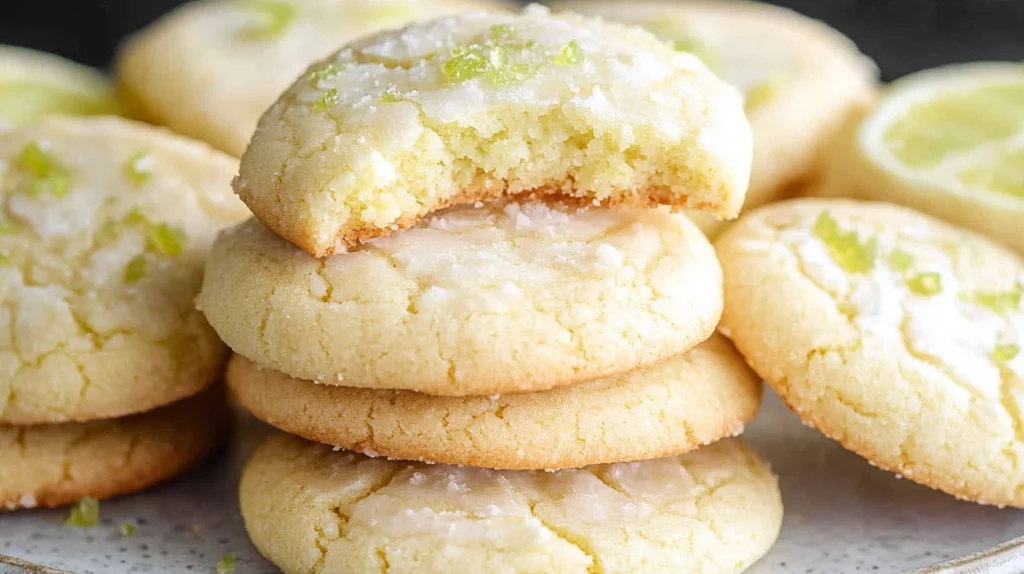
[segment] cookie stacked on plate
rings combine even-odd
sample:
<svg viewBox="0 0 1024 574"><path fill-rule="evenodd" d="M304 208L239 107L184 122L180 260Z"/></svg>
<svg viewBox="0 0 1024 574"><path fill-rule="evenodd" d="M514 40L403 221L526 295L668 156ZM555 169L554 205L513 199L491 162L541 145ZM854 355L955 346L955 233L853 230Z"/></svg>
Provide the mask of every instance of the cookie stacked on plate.
<svg viewBox="0 0 1024 574"><path fill-rule="evenodd" d="M227 182L237 163L231 158L158 129L115 118L53 119L0 134L0 377L0 510L68 504L84 497L100 498L138 490L180 472L214 448L223 437L227 419L223 392L209 389L220 377L228 352L193 304L209 246L218 230L247 216L245 206L232 196Z"/></svg>
<svg viewBox="0 0 1024 574"><path fill-rule="evenodd" d="M777 536L782 510L774 477L753 453L732 438L758 410L761 385L727 341L713 334L722 312L722 275L713 249L694 224L668 207L704 209L723 217L736 216L751 168L751 138L739 94L713 76L698 60L635 28L532 8L518 15L475 13L426 22L359 40L313 66L263 115L234 186L258 218L223 233L213 247L198 303L212 325L235 352L226 379L240 403L264 421L302 438L279 434L259 448L242 476L241 503L249 534L264 554L284 570L441 572L507 569L514 571L742 571L765 552Z"/></svg>

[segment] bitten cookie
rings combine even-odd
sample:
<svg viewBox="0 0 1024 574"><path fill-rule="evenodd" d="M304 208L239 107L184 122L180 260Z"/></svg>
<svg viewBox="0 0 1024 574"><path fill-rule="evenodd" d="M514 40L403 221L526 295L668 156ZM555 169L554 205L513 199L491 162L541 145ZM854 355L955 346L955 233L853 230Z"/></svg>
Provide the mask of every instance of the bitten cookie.
<svg viewBox="0 0 1024 574"><path fill-rule="evenodd" d="M237 162L202 145L158 129L115 118L98 119L50 119L36 126L0 134L0 391L0 423L27 424L91 420L141 412L195 394L209 386L219 376L227 352L194 304L208 248L217 230L246 216L245 206L232 196L228 181Z"/></svg>
<svg viewBox="0 0 1024 574"><path fill-rule="evenodd" d="M350 252L317 260L252 220L221 234L212 249L198 303L222 339L238 353L265 367L294 377L327 384L378 389L405 389L440 395L480 395L543 390L633 370L678 355L710 337L721 315L721 271L712 247L696 227L682 215L656 209L579 209L534 203L464 206L435 214L412 229L367 243Z"/></svg>
<svg viewBox="0 0 1024 574"><path fill-rule="evenodd" d="M24 508L61 506L88 497L100 499L141 490L179 474L203 458L221 443L228 427L229 417L223 390L216 388L176 403L152 411L123 418L89 422L24 426L0 426L0 511Z"/></svg>
<svg viewBox="0 0 1024 574"><path fill-rule="evenodd" d="M543 392L482 397L437 397L409 391L382 391L313 384L260 368L237 354L229 364L227 382L241 404L260 419L283 430L313 440L375 456L502 469L546 469L580 467L592 464L641 460L686 452L725 437L739 434L756 413L761 401L761 383L727 340L718 335L677 358L626 375Z"/></svg>
<svg viewBox="0 0 1024 574"><path fill-rule="evenodd" d="M769 206L745 216L716 243L725 274L726 301L722 327L751 365L803 419L876 465L961 498L989 504L1024 506L1024 469L1017 463L1024 454L1024 424L1021 417L1024 394L1024 308L1024 260L987 240L908 209L885 204L835 200L798 200Z"/></svg>
<svg viewBox="0 0 1024 574"><path fill-rule="evenodd" d="M553 16L543 7L533 5L520 14L474 13L451 16L356 41L308 69L264 115L242 162L235 189L263 224L310 253L320 256L411 225L428 213L444 207L505 195L572 197L582 204L649 206L659 204L707 210L724 219L736 216L744 200L751 162L751 137L738 92L717 79L692 55L680 52L641 29L570 15Z"/></svg>
<svg viewBox="0 0 1024 574"><path fill-rule="evenodd" d="M112 84L97 71L57 56L32 50L10 46L0 45L0 130L22 124L35 122L50 114L61 114L87 116L119 113L119 108Z"/></svg>
<svg viewBox="0 0 1024 574"><path fill-rule="evenodd" d="M716 74L745 93L747 115L752 127L754 142L753 167L744 209L748 210L781 199L791 192L792 186L810 176L822 147L834 137L844 118L868 98L877 79L877 68L846 36L824 24L787 9L760 2L728 1L625 2L620 0L591 0L556 3L556 9L565 9L644 27L671 43L679 50L696 54ZM726 224L707 213L691 213L694 220L706 233L717 234Z"/></svg>
<svg viewBox="0 0 1024 574"><path fill-rule="evenodd" d="M499 8L503 5L495 2L452 0L203 0L184 4L128 40L121 48L116 63L119 92L148 120L204 141L238 157L244 152L260 116L309 64L337 49L340 44L366 34L420 20L471 9Z"/></svg>
<svg viewBox="0 0 1024 574"><path fill-rule="evenodd" d="M753 452L736 440L722 441L682 456L564 471L503 471L373 459L281 434L270 437L254 454L243 472L240 488L241 511L249 534L258 549L286 573L317 571L325 573L386 571L392 574L471 572L648 573L733 573L745 570L766 553L778 535L783 511L775 477Z"/></svg>

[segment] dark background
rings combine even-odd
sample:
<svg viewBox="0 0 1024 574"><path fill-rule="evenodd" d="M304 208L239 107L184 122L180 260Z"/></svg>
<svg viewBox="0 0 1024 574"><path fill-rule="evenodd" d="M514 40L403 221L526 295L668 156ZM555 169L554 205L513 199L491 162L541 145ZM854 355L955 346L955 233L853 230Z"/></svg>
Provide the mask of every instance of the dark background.
<svg viewBox="0 0 1024 574"><path fill-rule="evenodd" d="M979 60L1024 60L1024 0L776 0L777 4L789 6L807 15L826 21L855 40L863 51L879 62L885 79L891 79L915 70L952 62ZM181 1L177 0L0 0L0 42L43 49L100 67L107 65L119 40L127 34L151 21Z"/></svg>

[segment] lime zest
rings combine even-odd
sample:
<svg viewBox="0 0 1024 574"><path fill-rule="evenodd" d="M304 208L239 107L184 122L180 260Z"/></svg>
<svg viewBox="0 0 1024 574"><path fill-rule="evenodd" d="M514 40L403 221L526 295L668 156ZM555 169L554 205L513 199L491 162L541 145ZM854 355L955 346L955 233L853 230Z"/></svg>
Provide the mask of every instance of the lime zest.
<svg viewBox="0 0 1024 574"><path fill-rule="evenodd" d="M993 361L997 363L1003 364L1013 360L1020 353L1020 346L1014 343L1005 343L1003 344L997 344L993 349L990 356Z"/></svg>
<svg viewBox="0 0 1024 574"><path fill-rule="evenodd" d="M830 256L839 267L848 272L855 273L867 273L873 269L877 253L877 240L873 238L863 243L859 240L856 231L842 231L836 219L826 210L819 215L812 228L812 234L824 243Z"/></svg>
<svg viewBox="0 0 1024 574"><path fill-rule="evenodd" d="M585 57L582 49L576 41L572 40L562 47L561 53L554 60L555 64L559 66L570 66L582 63Z"/></svg>
<svg viewBox="0 0 1024 574"><path fill-rule="evenodd" d="M0 220L0 235L12 235L16 234L21 230L20 226L13 222L6 220Z"/></svg>
<svg viewBox="0 0 1024 574"><path fill-rule="evenodd" d="M70 514L64 523L65 526L78 527L93 527L98 525L100 517L99 504L96 499L89 497L84 497L75 503L71 508Z"/></svg>
<svg viewBox="0 0 1024 574"><path fill-rule="evenodd" d="M379 100L383 103L394 103L403 101L405 96L401 92L396 86L392 84L387 87L382 93Z"/></svg>
<svg viewBox="0 0 1024 574"><path fill-rule="evenodd" d="M902 273L907 271L914 265L914 259L912 255L907 252L897 248L890 253L888 260L890 266L898 272Z"/></svg>
<svg viewBox="0 0 1024 574"><path fill-rule="evenodd" d="M170 225L166 223L159 223L155 224L150 224L146 232L146 249L151 252L166 256L174 257L180 255L182 251L187 238L185 232L179 228Z"/></svg>
<svg viewBox="0 0 1024 574"><path fill-rule="evenodd" d="M236 564L234 554L232 553L226 553L219 561L216 566L215 574L228 574L234 572Z"/></svg>
<svg viewBox="0 0 1024 574"><path fill-rule="evenodd" d="M247 8L256 12L258 20L249 24L241 30L242 37L253 40L266 40L275 38L281 35L291 26L297 15L297 8L290 3L278 0L250 0L244 3Z"/></svg>
<svg viewBox="0 0 1024 574"><path fill-rule="evenodd" d="M37 197L46 191L57 197L63 197L70 191L71 181L70 172L60 164L56 157L41 148L37 142L31 142L23 147L17 159L17 166L31 177L27 194Z"/></svg>
<svg viewBox="0 0 1024 574"><path fill-rule="evenodd" d="M915 294L922 296L932 296L942 291L942 286L941 275L936 272L923 272L915 275L907 279L906 283L908 290Z"/></svg>
<svg viewBox="0 0 1024 574"><path fill-rule="evenodd" d="M132 155L126 162L124 166L124 172L126 177L134 187L140 188L146 185L152 179L152 173L148 170L149 156L147 150L139 150Z"/></svg>
<svg viewBox="0 0 1024 574"><path fill-rule="evenodd" d="M342 70L341 66L332 62L321 68L310 73L307 84L311 88L318 88L321 81L334 77Z"/></svg>
<svg viewBox="0 0 1024 574"><path fill-rule="evenodd" d="M699 59L709 68L713 70L720 66L720 55L704 41L692 33L688 24L679 17L668 14L661 14L650 21L643 27L663 40L669 41L676 51L690 53Z"/></svg>
<svg viewBox="0 0 1024 574"><path fill-rule="evenodd" d="M123 522L119 528L120 533L123 538L129 538L134 536L136 529L135 525L128 522Z"/></svg>
<svg viewBox="0 0 1024 574"><path fill-rule="evenodd" d="M985 307L997 313L1005 313L1017 309L1020 305L1024 291L1024 285L1017 283L1010 290L999 292L995 292L975 291L967 296L968 300Z"/></svg>
<svg viewBox="0 0 1024 574"><path fill-rule="evenodd" d="M744 107L746 113L750 113L766 105L778 97L782 81L778 78L770 78L746 89Z"/></svg>
<svg viewBox="0 0 1024 574"><path fill-rule="evenodd" d="M124 272L124 282L127 284L135 284L145 276L147 268L147 261L144 254L138 254L129 261L126 266Z"/></svg>
<svg viewBox="0 0 1024 574"><path fill-rule="evenodd" d="M336 105L339 100L339 94L337 88L331 88L324 93L318 100L313 103L312 108L318 112L325 112Z"/></svg>
<svg viewBox="0 0 1024 574"><path fill-rule="evenodd" d="M0 266L5 266L10 264L12 260L8 254L0 252Z"/></svg>

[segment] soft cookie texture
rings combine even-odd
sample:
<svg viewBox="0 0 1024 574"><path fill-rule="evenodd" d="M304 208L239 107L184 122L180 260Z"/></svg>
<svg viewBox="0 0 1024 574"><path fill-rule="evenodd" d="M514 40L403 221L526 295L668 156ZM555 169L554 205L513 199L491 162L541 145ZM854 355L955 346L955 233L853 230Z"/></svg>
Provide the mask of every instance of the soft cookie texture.
<svg viewBox="0 0 1024 574"><path fill-rule="evenodd" d="M555 10L567 9L586 15L643 26L682 51L694 52L715 74L743 91L754 140L753 167L744 209L750 209L781 199L793 191L794 186L813 176L815 162L823 147L834 138L846 116L870 99L877 76L877 68L848 38L828 26L787 9L760 2L732 1L702 1L644 2L613 0L589 0L556 3ZM708 213L690 213L702 230L713 235L727 225Z"/></svg>
<svg viewBox="0 0 1024 574"><path fill-rule="evenodd" d="M165 131L115 118L97 119L55 119L0 135L0 402L0 423L23 424L92 420L140 412L195 394L218 379L227 351L194 305L208 249L218 229L247 216L244 205L232 196L228 181L237 162L200 144L174 136Z"/></svg>
<svg viewBox="0 0 1024 574"><path fill-rule="evenodd" d="M686 452L724 437L738 434L759 409L762 384L726 339L716 336L679 357L625 375L550 391L483 397L437 397L409 391L382 391L313 384L260 368L237 354L229 364L227 380L240 404L259 418L290 433L373 456L508 469L544 469L578 467L592 464L641 460Z"/></svg>
<svg viewBox="0 0 1024 574"><path fill-rule="evenodd" d="M117 419L90 422L25 426L0 426L0 511L24 508L62 506L88 496L99 499L138 491L179 474L203 458L221 443L228 427L229 417L223 390L216 388L168 406L145 413Z"/></svg>
<svg viewBox="0 0 1024 574"><path fill-rule="evenodd" d="M261 115L310 63L336 50L339 45L360 36L413 21L471 9L502 6L498 3L449 0L203 0L184 4L128 40L121 48L116 64L120 94L148 120L209 143L237 157L243 153Z"/></svg>
<svg viewBox="0 0 1024 574"><path fill-rule="evenodd" d="M545 8L533 5L520 14L475 12L417 24L356 41L313 66L288 89L263 117L243 160L235 189L263 223L311 254L321 256L410 225L429 212L448 206L502 195L560 195L586 204L669 205L707 210L722 218L733 218L741 208L749 177L752 140L738 91L718 80L692 55L680 52L641 29L570 15L551 16Z"/></svg>
<svg viewBox="0 0 1024 574"><path fill-rule="evenodd" d="M120 108L112 84L97 71L57 56L32 50L10 46L0 45L0 130L27 123L35 122L51 114L79 115L83 116L117 114Z"/></svg>
<svg viewBox="0 0 1024 574"><path fill-rule="evenodd" d="M237 352L262 366L295 377L327 384L378 389L406 389L441 395L479 395L542 390L624 372L678 355L710 337L721 314L721 271L712 247L696 227L683 216L660 209L581 209L533 203L463 206L439 213L411 229L367 243L353 251L321 259L313 258L253 220L223 233L212 249L198 303L223 340Z"/></svg>
<svg viewBox="0 0 1024 574"><path fill-rule="evenodd" d="M271 437L256 451L243 472L240 488L241 511L249 534L258 549L287 574L299 572L421 574L462 572L656 574L741 572L766 553L778 535L783 511L775 477L753 452L736 440L725 440L682 456L561 471L503 471L372 459L282 434Z"/></svg>
<svg viewBox="0 0 1024 574"><path fill-rule="evenodd" d="M755 370L764 377L802 419L876 465L961 498L989 504L1024 506L1024 469L1017 463L1024 454L1024 424L1021 417L1024 397L1024 263L1018 256L980 237L905 208L884 204L838 200L800 200L776 204L745 216L716 243L725 274L726 301L722 327Z"/></svg>

